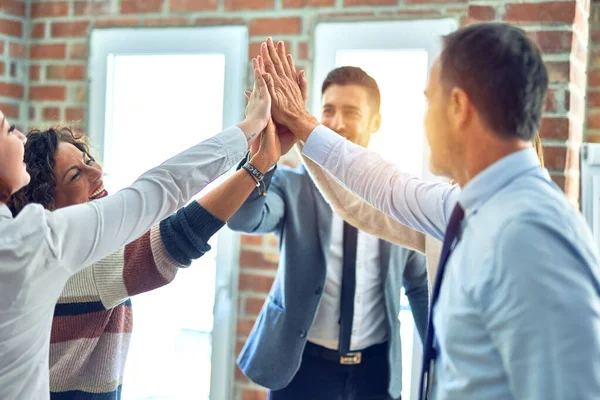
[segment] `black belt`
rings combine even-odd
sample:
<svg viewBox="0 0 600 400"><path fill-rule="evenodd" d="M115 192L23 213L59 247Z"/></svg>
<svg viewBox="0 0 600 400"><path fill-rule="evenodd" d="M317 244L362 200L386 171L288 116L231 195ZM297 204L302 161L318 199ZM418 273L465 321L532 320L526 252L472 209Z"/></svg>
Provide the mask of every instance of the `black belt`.
<svg viewBox="0 0 600 400"><path fill-rule="evenodd" d="M357 365L375 356L385 356L387 349L387 343L384 343L371 346L363 350L355 352L351 352L345 355L340 355L338 351L329 349L307 341L304 352L309 355L317 357L330 361L345 365Z"/></svg>

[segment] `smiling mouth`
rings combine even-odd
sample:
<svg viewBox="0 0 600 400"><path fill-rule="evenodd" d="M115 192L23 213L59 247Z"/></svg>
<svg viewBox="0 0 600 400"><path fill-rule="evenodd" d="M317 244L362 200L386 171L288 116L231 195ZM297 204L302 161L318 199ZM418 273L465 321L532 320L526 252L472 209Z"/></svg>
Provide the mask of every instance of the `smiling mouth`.
<svg viewBox="0 0 600 400"><path fill-rule="evenodd" d="M94 192L90 197L90 200L94 200L107 196L108 192L107 194L106 190L105 190L103 185L100 185Z"/></svg>

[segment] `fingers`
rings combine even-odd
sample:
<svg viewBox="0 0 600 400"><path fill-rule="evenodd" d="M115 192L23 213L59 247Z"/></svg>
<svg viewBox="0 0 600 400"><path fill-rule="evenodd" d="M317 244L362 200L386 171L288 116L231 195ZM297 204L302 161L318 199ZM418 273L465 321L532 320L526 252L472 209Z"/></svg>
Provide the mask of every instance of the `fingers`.
<svg viewBox="0 0 600 400"><path fill-rule="evenodd" d="M257 58L258 58L259 66L260 70L262 74L266 73L265 68L264 60L262 56L259 55Z"/></svg>
<svg viewBox="0 0 600 400"><path fill-rule="evenodd" d="M272 77L269 73L265 73L263 76L263 80L264 80L269 93L273 98L275 95L275 91L274 82Z"/></svg>
<svg viewBox="0 0 600 400"><path fill-rule="evenodd" d="M249 100L251 96L252 92L248 90L247 90L243 93L245 93L245 96L247 100Z"/></svg>
<svg viewBox="0 0 600 400"><path fill-rule="evenodd" d="M287 54L287 61L293 75L293 78L297 77L297 74L294 61L293 62L293 58L291 54Z"/></svg>
<svg viewBox="0 0 600 400"><path fill-rule="evenodd" d="M266 45L266 54L263 54L262 51L263 46L261 46L261 54L263 57L265 62L266 72L273 74L275 78L276 77L281 76L285 76L285 72L281 61L276 50L273 42L271 38L267 38ZM272 71L268 70L271 66Z"/></svg>
<svg viewBox="0 0 600 400"><path fill-rule="evenodd" d="M302 97L305 103L306 104L308 97L308 83L305 74L304 70L303 71L302 69L298 75L298 84L300 88L302 95Z"/></svg>
<svg viewBox="0 0 600 400"><path fill-rule="evenodd" d="M295 80L296 75L292 73L292 69L289 63L289 58L286 54L285 48L285 44L281 41L280 40L277 44L276 50L284 72L287 77Z"/></svg>
<svg viewBox="0 0 600 400"><path fill-rule="evenodd" d="M255 57L252 61L255 81L255 87L259 92L259 94L266 94L267 89L267 85L259 68L259 63L258 61Z"/></svg>

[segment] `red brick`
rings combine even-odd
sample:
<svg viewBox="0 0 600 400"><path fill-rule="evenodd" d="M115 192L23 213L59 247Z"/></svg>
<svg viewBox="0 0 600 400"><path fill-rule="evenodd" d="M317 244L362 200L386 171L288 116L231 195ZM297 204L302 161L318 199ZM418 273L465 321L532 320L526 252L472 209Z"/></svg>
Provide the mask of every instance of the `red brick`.
<svg viewBox="0 0 600 400"><path fill-rule="evenodd" d="M25 1L21 0L0 0L0 12L3 13L15 16L19 16L24 17L26 14L26 8Z"/></svg>
<svg viewBox="0 0 600 400"><path fill-rule="evenodd" d="M22 99L24 95L24 90L23 86L18 84L12 83L0 82L0 96L5 97L10 97L20 99Z"/></svg>
<svg viewBox="0 0 600 400"><path fill-rule="evenodd" d="M308 59L309 48L307 42L298 42L297 45L297 50L295 56L297 59L304 60Z"/></svg>
<svg viewBox="0 0 600 400"><path fill-rule="evenodd" d="M88 16L95 16L106 15L110 14L111 10L110 8L112 0L87 0L83 1L74 1L74 14L77 16L85 15Z"/></svg>
<svg viewBox="0 0 600 400"><path fill-rule="evenodd" d="M566 170L579 167L579 150L565 147L553 146L544 146L544 160L546 168L557 170Z"/></svg>
<svg viewBox="0 0 600 400"><path fill-rule="evenodd" d="M236 364L235 369L235 381L237 382L246 383L250 382L249 380L239 368Z"/></svg>
<svg viewBox="0 0 600 400"><path fill-rule="evenodd" d="M262 41L260 42L254 42L249 44L249 58L250 60L260 54L260 48ZM286 51L289 51L291 48L291 43L287 41L283 41L285 45Z"/></svg>
<svg viewBox="0 0 600 400"><path fill-rule="evenodd" d="M201 17L195 19L194 23L197 25L205 25L209 26L214 25L245 25L245 20L241 18L226 18L214 17L216 18L208 17Z"/></svg>
<svg viewBox="0 0 600 400"><path fill-rule="evenodd" d="M546 117L542 119L540 129L540 134L543 138L548 139L560 139L567 140L569 133L569 118L556 118Z"/></svg>
<svg viewBox="0 0 600 400"><path fill-rule="evenodd" d="M236 332L237 336L240 336L247 337L252 329L254 325L255 320L253 319L238 318L237 323L237 327Z"/></svg>
<svg viewBox="0 0 600 400"><path fill-rule="evenodd" d="M2 40L0 40L0 56L4 54L5 42Z"/></svg>
<svg viewBox="0 0 600 400"><path fill-rule="evenodd" d="M0 75L4 75L6 71L6 64L4 62L0 62Z"/></svg>
<svg viewBox="0 0 600 400"><path fill-rule="evenodd" d="M170 11L175 12L199 11L214 10L218 8L218 0L170 0Z"/></svg>
<svg viewBox="0 0 600 400"><path fill-rule="evenodd" d="M44 120L61 120L61 110L57 107L47 107L42 109L42 116Z"/></svg>
<svg viewBox="0 0 600 400"><path fill-rule="evenodd" d="M592 68L596 68L600 67L600 49L591 49L589 53L589 58L590 56L589 63L589 67Z"/></svg>
<svg viewBox="0 0 600 400"><path fill-rule="evenodd" d="M25 56L25 46L22 44L12 42L14 43L10 43L10 56L16 58L24 58Z"/></svg>
<svg viewBox="0 0 600 400"><path fill-rule="evenodd" d="M335 6L336 0L283 0L282 4L283 8L297 8L318 7L331 7Z"/></svg>
<svg viewBox="0 0 600 400"><path fill-rule="evenodd" d="M121 0L121 4L120 11L123 14L130 14L134 13L136 14L158 12L162 11L163 4L163 0Z"/></svg>
<svg viewBox="0 0 600 400"><path fill-rule="evenodd" d="M248 389L244 388L242 392L241 400L267 400L267 394L266 390L262 389Z"/></svg>
<svg viewBox="0 0 600 400"><path fill-rule="evenodd" d="M70 43L69 46L69 59L76 60L83 60L87 59L87 44L85 43Z"/></svg>
<svg viewBox="0 0 600 400"><path fill-rule="evenodd" d="M46 80L84 80L86 75L86 70L85 66L81 65L48 65L46 68Z"/></svg>
<svg viewBox="0 0 600 400"><path fill-rule="evenodd" d="M265 301L265 299L263 298L259 298L249 297L245 299L245 302L244 313L249 316L257 316L260 312L262 308Z"/></svg>
<svg viewBox="0 0 600 400"><path fill-rule="evenodd" d="M144 19L144 25L149 26L176 26L189 25L191 21L185 18L174 18L160 18Z"/></svg>
<svg viewBox="0 0 600 400"><path fill-rule="evenodd" d="M69 7L68 2L64 1L59 2L32 2L31 7L31 18L33 19L45 17L54 17L67 16L69 12Z"/></svg>
<svg viewBox="0 0 600 400"><path fill-rule="evenodd" d="M572 32L568 31L538 31L534 32L527 32L528 36L537 43L543 53L549 54L550 53L563 53L571 51L572 37Z"/></svg>
<svg viewBox="0 0 600 400"><path fill-rule="evenodd" d="M245 340L238 340L236 343L236 354L239 354L241 351L245 343Z"/></svg>
<svg viewBox="0 0 600 400"><path fill-rule="evenodd" d="M35 44L31 45L29 53L31 59L64 59L66 55L66 48L65 44Z"/></svg>
<svg viewBox="0 0 600 400"><path fill-rule="evenodd" d="M65 111L65 119L68 121L80 121L84 120L84 109L80 108L67 108Z"/></svg>
<svg viewBox="0 0 600 400"><path fill-rule="evenodd" d="M551 178L557 186L558 185L564 192L565 186L566 177L562 175L551 174Z"/></svg>
<svg viewBox="0 0 600 400"><path fill-rule="evenodd" d="M277 269L277 262L278 256L271 260L266 259L264 253L260 251L245 250L240 253L240 265L246 267L255 267L263 269Z"/></svg>
<svg viewBox="0 0 600 400"><path fill-rule="evenodd" d="M496 13L494 8L490 6L484 6L470 5L468 8L468 16L470 20L477 21L491 21L495 19Z"/></svg>
<svg viewBox="0 0 600 400"><path fill-rule="evenodd" d="M600 110L591 110L588 112L587 119L587 128L590 129L599 129L600 131Z"/></svg>
<svg viewBox="0 0 600 400"><path fill-rule="evenodd" d="M262 245L264 236L262 235L241 235L241 244L244 245L254 246L258 246Z"/></svg>
<svg viewBox="0 0 600 400"><path fill-rule="evenodd" d="M271 288L274 278L266 276L246 273L242 272L239 277L239 291L248 291L262 293L268 293Z"/></svg>
<svg viewBox="0 0 600 400"><path fill-rule="evenodd" d="M43 22L38 22L40 23L36 23L32 24L31 33L31 37L34 39L43 38L45 35L45 25L47 25Z"/></svg>
<svg viewBox="0 0 600 400"><path fill-rule="evenodd" d="M360 6L366 6L387 5L394 5L398 4L398 0L343 0L343 7ZM407 0L407 4L410 4L411 1L420 1L418 0ZM426 2L428 0L422 0Z"/></svg>
<svg viewBox="0 0 600 400"><path fill-rule="evenodd" d="M95 22L95 26L100 27L111 27L132 26L138 26L138 20L131 18L107 18L105 19L97 19Z"/></svg>
<svg viewBox="0 0 600 400"><path fill-rule="evenodd" d="M18 119L19 117L19 106L15 104L9 103L0 103L0 109L5 116L9 118L13 118Z"/></svg>
<svg viewBox="0 0 600 400"><path fill-rule="evenodd" d="M588 71L588 86L593 87L600 87L600 70L592 70Z"/></svg>
<svg viewBox="0 0 600 400"><path fill-rule="evenodd" d="M66 97L66 90L65 86L59 86L48 85L44 86L31 86L29 93L29 100L38 101L46 100L53 101L65 101Z"/></svg>
<svg viewBox="0 0 600 400"><path fill-rule="evenodd" d="M570 76L570 62L547 62L545 63L548 73L549 77L549 81L553 83L564 83L569 82Z"/></svg>
<svg viewBox="0 0 600 400"><path fill-rule="evenodd" d="M225 0L225 8L227 11L248 10L258 10L273 9L275 0Z"/></svg>
<svg viewBox="0 0 600 400"><path fill-rule="evenodd" d="M587 96L587 103L588 107L592 108L596 108L600 107L600 92L598 91L588 91Z"/></svg>
<svg viewBox="0 0 600 400"><path fill-rule="evenodd" d="M22 37L23 30L23 26L21 22L17 21L10 20L4 19L0 19L0 33L3 34L10 35L8 36Z"/></svg>
<svg viewBox="0 0 600 400"><path fill-rule="evenodd" d="M29 68L29 79L32 81L36 81L40 79L40 75L41 67L38 65L30 65Z"/></svg>
<svg viewBox="0 0 600 400"><path fill-rule="evenodd" d="M555 91L551 89L550 88L547 92L545 106L545 111L550 112L555 112L557 109L557 100Z"/></svg>
<svg viewBox="0 0 600 400"><path fill-rule="evenodd" d="M591 44L596 45L599 43L600 43L600 27L598 27L592 26L590 30L590 40Z"/></svg>
<svg viewBox="0 0 600 400"><path fill-rule="evenodd" d="M292 35L301 34L301 17L283 17L281 18L260 18L252 20L249 25L249 35L252 36L285 35L285 34Z"/></svg>
<svg viewBox="0 0 600 400"><path fill-rule="evenodd" d="M85 21L80 21L76 22L58 22L52 23L51 28L51 37L73 37L86 36L87 32L88 32L89 22Z"/></svg>
<svg viewBox="0 0 600 400"><path fill-rule="evenodd" d="M35 120L36 118L36 112L34 107L29 107L28 110L28 118L31 120Z"/></svg>
<svg viewBox="0 0 600 400"><path fill-rule="evenodd" d="M575 10L577 3L574 1L565 1L561 2L524 3L509 3L505 7L504 21L515 23L531 22L532 23L566 23L573 24L575 16Z"/></svg>

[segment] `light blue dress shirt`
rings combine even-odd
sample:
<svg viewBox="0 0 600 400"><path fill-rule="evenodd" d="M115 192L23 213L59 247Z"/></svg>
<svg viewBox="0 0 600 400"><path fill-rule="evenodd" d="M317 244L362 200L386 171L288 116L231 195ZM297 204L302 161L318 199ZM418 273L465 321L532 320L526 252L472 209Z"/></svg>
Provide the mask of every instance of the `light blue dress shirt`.
<svg viewBox="0 0 600 400"><path fill-rule="evenodd" d="M319 164L352 191L385 213L405 224L442 240L445 228L454 205L459 202L465 211L460 240L450 256L434 314L434 324L438 351L433 382L434 399L522 399L531 400L600 399L600 259L590 231L580 213L571 205L540 164L533 149L521 150L503 158L476 176L463 189L443 183L429 183L399 171L398 167L366 149L355 145L323 126L318 126L305 143L304 154Z"/></svg>

